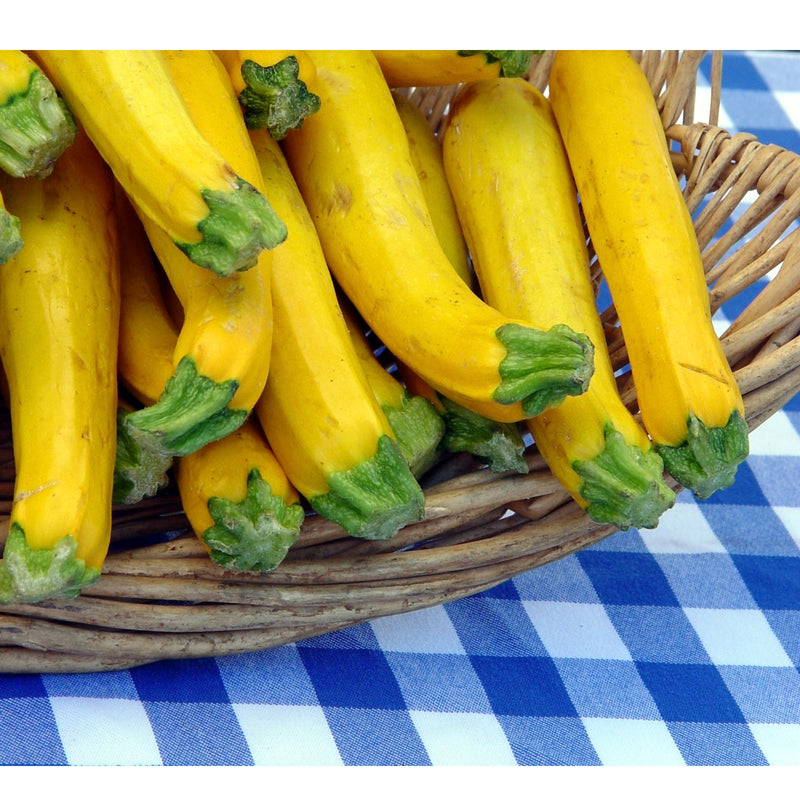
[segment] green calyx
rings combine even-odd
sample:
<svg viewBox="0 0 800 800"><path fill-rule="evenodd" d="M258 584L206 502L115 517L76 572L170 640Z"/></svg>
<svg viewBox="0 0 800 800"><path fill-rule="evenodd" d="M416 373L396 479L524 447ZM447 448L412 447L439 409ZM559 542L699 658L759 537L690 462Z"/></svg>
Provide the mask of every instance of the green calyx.
<svg viewBox="0 0 800 800"><path fill-rule="evenodd" d="M200 241L194 244L175 242L191 261L223 277L255 266L261 251L274 248L285 240L287 233L286 225L280 220L263 194L247 181L237 177L234 188L227 190L203 190L202 196L209 209L209 213L197 226L202 236Z"/></svg>
<svg viewBox="0 0 800 800"><path fill-rule="evenodd" d="M173 462L173 455L160 449L143 448L134 436L125 421L131 411L119 407L117 415L117 439L112 502L116 504L132 504L154 495L168 484L168 472Z"/></svg>
<svg viewBox="0 0 800 800"><path fill-rule="evenodd" d="M725 426L717 428L709 428L691 412L687 422L687 436L682 444L675 446L660 445L657 449L668 472L682 485L691 490L698 499L706 499L716 490L726 488L733 484L739 464L746 459L749 453L749 433L746 421L738 410L734 410Z"/></svg>
<svg viewBox="0 0 800 800"><path fill-rule="evenodd" d="M408 523L423 518L425 501L423 492L402 456L398 447L387 434L379 439L375 455L349 470L331 473L327 480L330 490L326 493L308 499L311 506L319 514L340 525L348 535L368 539L389 539Z"/></svg>
<svg viewBox="0 0 800 800"><path fill-rule="evenodd" d="M198 373L195 362L188 355L181 360L156 403L129 413L122 418L125 429L141 451L140 457L149 452L156 461L172 456L188 455L235 430L244 422L248 415L247 410L227 408L238 387L238 382L234 380L218 383Z"/></svg>
<svg viewBox="0 0 800 800"><path fill-rule="evenodd" d="M299 504L288 504L274 493L255 467L248 475L245 500L238 502L219 497L211 497L208 502L208 510L215 524L204 531L201 538L210 550L210 558L219 565L228 569L265 572L273 570L282 562L292 545L298 538L305 513Z"/></svg>
<svg viewBox="0 0 800 800"><path fill-rule="evenodd" d="M412 396L405 394L401 407L382 406L384 413L395 435L396 441L402 455L414 476L418 478L434 465L440 454L440 446L445 430L445 422L431 402L420 396Z"/></svg>
<svg viewBox="0 0 800 800"><path fill-rule="evenodd" d="M23 245L23 242L20 231L20 222L18 218L2 208L0 208L0 265L5 264L8 260L19 252Z"/></svg>
<svg viewBox="0 0 800 800"><path fill-rule="evenodd" d="M675 494L665 483L663 474L664 466L662 460L655 450L643 451L638 447L627 442L622 434L609 425L604 432L605 446L599 454L590 460L573 462L572 467L582 480L579 491L588 504L586 511L593 520L602 523L610 523L622 531L631 528L655 528L658 524L661 514L675 504Z"/></svg>
<svg viewBox="0 0 800 800"><path fill-rule="evenodd" d="M466 50L459 50L457 55L466 57L477 55L483 55L488 63L501 62L500 75L503 77L519 77L524 75L529 68L533 53L542 51L524 50L496 50L488 51Z"/></svg>
<svg viewBox="0 0 800 800"><path fill-rule="evenodd" d="M96 582L100 575L99 570L86 566L83 560L76 557L77 543L73 536L66 535L51 548L36 549L29 547L22 527L16 522L11 525L0 565L0 603L35 603L43 600L77 596L81 590Z"/></svg>
<svg viewBox="0 0 800 800"><path fill-rule="evenodd" d="M43 178L51 173L56 160L75 140L78 130L74 117L47 77L39 70L33 70L26 91L11 95L4 105L0 106L0 166L13 177Z"/></svg>
<svg viewBox="0 0 800 800"><path fill-rule="evenodd" d="M443 416L446 428L443 442L445 449L452 453L465 452L471 454L487 465L494 472L514 471L525 474L530 470L524 457L525 446L520 429L516 424L494 421L462 406L440 394L440 399L445 408Z"/></svg>
<svg viewBox="0 0 800 800"><path fill-rule="evenodd" d="M587 390L594 368L594 346L585 334L575 332L568 325L558 324L546 331L514 323L507 323L496 331L497 338L505 347L508 352L498 367L501 381L493 396L496 401L503 404L521 402L525 415L530 418L538 415L548 408L559 405L568 396L580 395Z"/></svg>
<svg viewBox="0 0 800 800"><path fill-rule="evenodd" d="M242 106L246 125L251 130L266 128L274 140L279 141L290 131L301 127L305 118L319 110L321 102L319 96L309 91L306 84L299 77L299 64L296 56L290 55L273 65L264 66L247 58L242 64L241 75L247 86L240 92L239 101Z"/></svg>

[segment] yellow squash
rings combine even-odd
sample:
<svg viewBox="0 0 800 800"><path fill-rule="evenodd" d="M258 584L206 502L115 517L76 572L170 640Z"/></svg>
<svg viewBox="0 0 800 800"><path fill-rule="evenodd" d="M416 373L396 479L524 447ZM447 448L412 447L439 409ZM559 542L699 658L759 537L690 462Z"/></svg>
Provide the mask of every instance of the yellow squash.
<svg viewBox="0 0 800 800"><path fill-rule="evenodd" d="M517 421L584 391L593 367L590 341L563 326L547 331L507 317L480 300L456 273L438 241L410 153L407 138L390 91L371 51L308 51L318 71L314 88L321 98L321 109L283 140L284 151L314 221L332 273L364 319L392 352L438 391L474 411L502 421Z"/></svg>
<svg viewBox="0 0 800 800"><path fill-rule="evenodd" d="M408 140L411 158L418 175L434 229L444 252L457 273L468 286L473 286L474 277L467 247L445 171L441 143L420 108L411 100L399 93L393 93L394 100ZM510 470L524 473L529 470L523 456L525 447L518 425L514 422L499 422L472 411L439 394L429 386L405 364L397 363L398 373L412 395L426 398L440 414L445 428L442 440L443 449L452 452L468 452L487 464L492 471L500 472Z"/></svg>
<svg viewBox="0 0 800 800"><path fill-rule="evenodd" d="M118 360L118 375L121 386L140 404L148 406L156 403L173 375L173 358L179 330L170 317L162 295L159 277L160 267L155 259L141 222L127 197L117 183L116 188L116 214L120 251L120 304ZM127 418L138 406L131 402L121 403L118 411L117 446L114 482L114 502L132 504L145 497L154 495L168 484L168 472L173 462L172 452L158 448L142 447L136 437L131 435Z"/></svg>
<svg viewBox="0 0 800 800"><path fill-rule="evenodd" d="M484 298L499 310L546 327L561 322L587 335L594 345L595 370L586 392L526 421L534 441L555 476L593 519L620 527L656 527L661 514L674 503L674 494L664 482L662 460L654 451L647 435L620 399L590 276L589 259L574 183L553 113L545 96L523 78L486 80L466 85L454 99L443 134L444 162Z"/></svg>
<svg viewBox="0 0 800 800"><path fill-rule="evenodd" d="M643 71L627 51L558 51L550 79L550 98L574 175L592 242L619 316L644 425L671 475L702 499L733 482L739 464L748 454L748 433L741 394L713 327L702 258L690 215L675 173L655 100Z"/></svg>
<svg viewBox="0 0 800 800"><path fill-rule="evenodd" d="M0 50L0 167L14 177L46 177L51 171L56 160L77 136L77 127L72 114L47 77L28 55L18 50Z"/></svg>
<svg viewBox="0 0 800 800"><path fill-rule="evenodd" d="M139 207L195 263L222 275L253 267L260 251L276 246L285 236L285 228L263 196L198 129L184 104L160 50L38 50L35 55L125 189Z"/></svg>
<svg viewBox="0 0 800 800"><path fill-rule="evenodd" d="M368 383L389 423L401 452L414 475L418 478L433 465L440 455L440 444L445 431L445 424L436 406L423 396L409 392L396 374L392 374L381 362L373 349L362 322L346 298L341 298L342 311L353 346L357 354Z"/></svg>
<svg viewBox="0 0 800 800"><path fill-rule="evenodd" d="M127 416L126 424L144 449L185 455L237 428L252 410L265 385L270 363L272 332L271 274L273 250L261 250L254 267L224 277L196 267L179 249L172 247L167 234L137 207L149 239L171 285L180 302L184 316L173 355L174 376L157 402ZM162 59L197 128L252 185L263 186L260 170L229 79L212 51L166 51Z"/></svg>
<svg viewBox="0 0 800 800"><path fill-rule="evenodd" d="M450 188L448 184L443 162L441 143L420 108L413 101L401 94L392 94L408 140L411 158L417 172L435 231L443 250L458 274L468 286L472 285L473 278L469 254Z"/></svg>
<svg viewBox="0 0 800 800"><path fill-rule="evenodd" d="M305 515L297 493L271 449L257 421L252 416L239 428L221 439L210 443L191 455L178 459L175 467L177 484L183 508L191 526L214 562L227 569L266 572L273 570L283 561L291 546L298 538Z"/></svg>
<svg viewBox="0 0 800 800"><path fill-rule="evenodd" d="M97 580L110 541L117 402L117 357L119 290L117 241L113 212L113 178L86 136L82 132L45 180L31 178L2 180L2 190L19 215L27 237L26 245L0 269L0 354L8 384L16 475L9 533L0 567L0 602L34 602L46 598L73 594Z"/></svg>
<svg viewBox="0 0 800 800"><path fill-rule="evenodd" d="M462 82L501 77L515 77L524 75L528 68L534 51L408 50L373 50L390 87L397 87L454 85Z"/></svg>
<svg viewBox="0 0 800 800"><path fill-rule="evenodd" d="M389 538L407 523L422 517L425 497L398 449L393 431L369 385L348 333L316 230L280 148L263 129L250 132L264 178L289 229L288 240L275 251L273 271L274 344L270 374L256 410L270 444L294 485L316 511L339 524L351 535L367 538Z"/></svg>

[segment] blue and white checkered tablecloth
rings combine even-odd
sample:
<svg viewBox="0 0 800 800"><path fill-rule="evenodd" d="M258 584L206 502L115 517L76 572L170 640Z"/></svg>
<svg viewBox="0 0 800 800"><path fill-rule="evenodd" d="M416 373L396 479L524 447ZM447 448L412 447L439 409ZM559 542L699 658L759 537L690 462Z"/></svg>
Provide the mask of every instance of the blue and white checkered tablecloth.
<svg viewBox="0 0 800 800"><path fill-rule="evenodd" d="M752 435L751 453L734 486L701 503L684 492L655 531L619 533L591 548L511 580L477 596L253 654L155 664L117 672L83 675L0 675L0 764L146 765L800 765L800 429L800 399L796 398ZM800 152L800 53L732 52L725 55L721 125Z"/></svg>

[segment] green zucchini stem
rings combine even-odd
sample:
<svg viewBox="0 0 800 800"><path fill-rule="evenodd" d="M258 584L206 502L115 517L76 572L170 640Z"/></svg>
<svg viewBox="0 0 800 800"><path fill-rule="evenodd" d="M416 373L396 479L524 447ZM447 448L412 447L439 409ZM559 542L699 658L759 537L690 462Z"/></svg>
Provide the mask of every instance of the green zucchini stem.
<svg viewBox="0 0 800 800"><path fill-rule="evenodd" d="M678 446L659 445L657 449L663 460L667 470L680 484L691 490L698 499L706 499L717 490L726 488L733 484L738 467L749 455L749 433L746 421L738 410L734 410L725 426L718 428L709 428L691 412L688 419L686 440Z"/></svg>
<svg viewBox="0 0 800 800"><path fill-rule="evenodd" d="M15 521L10 528L0 565L0 603L35 603L48 599L74 597L83 589L95 583L100 578L100 571L86 566L83 560L76 557L77 541L71 536L65 536L51 548L33 549L27 542L24 529Z"/></svg>
<svg viewBox="0 0 800 800"><path fill-rule="evenodd" d="M237 429L247 419L248 413L245 409L231 409L227 406L238 388L238 382L234 380L218 383L199 373L193 359L186 355L181 360L156 403L124 415L123 423L128 433L143 451L150 451L160 457L187 455Z"/></svg>
<svg viewBox="0 0 800 800"><path fill-rule="evenodd" d="M43 178L51 173L56 160L75 140L78 130L74 117L47 77L38 69L32 71L28 86L25 91L10 96L0 108L0 166L10 175L17 178L26 177Z"/></svg>
<svg viewBox="0 0 800 800"><path fill-rule="evenodd" d="M379 438L376 453L370 458L348 470L331 473L327 480L330 489L327 493L307 498L312 508L319 514L340 525L349 535L367 539L389 539L408 523L423 518L425 499L422 491L395 443L387 434Z"/></svg>
<svg viewBox="0 0 800 800"><path fill-rule="evenodd" d="M23 245L23 240L21 236L19 219L0 206L0 265L5 264L8 260L19 252Z"/></svg>
<svg viewBox="0 0 800 800"><path fill-rule="evenodd" d="M525 445L518 424L494 421L462 406L443 395L438 396L444 408L443 418L446 430L443 440L444 449L452 453L464 452L469 453L488 466L491 471L496 472L513 471L524 474L530 470L524 457Z"/></svg>
<svg viewBox="0 0 800 800"><path fill-rule="evenodd" d="M656 528L663 512L672 507L676 499L675 494L665 481L663 461L654 449L646 452L627 442L621 433L609 425L605 431L605 445L602 451L592 459L573 463L572 467L582 480L579 492L588 504L586 511L593 520L603 523L611 523L622 531L631 528Z"/></svg>
<svg viewBox="0 0 800 800"><path fill-rule="evenodd" d="M306 118L320 109L320 97L309 91L306 84L299 77L299 63L296 56L290 55L273 65L261 65L251 59L244 59L241 68L241 75L247 86L240 92L239 100L243 110L246 125L251 130L266 128L273 139L279 141L287 135L289 131L300 128Z"/></svg>
<svg viewBox="0 0 800 800"><path fill-rule="evenodd" d="M254 186L238 177L230 190L203 190L202 195L209 209L209 214L197 226L203 238L197 243L176 242L177 246L195 263L221 276L225 276L254 267L262 250L273 248L284 241L287 235L286 227L266 199Z"/></svg>
<svg viewBox="0 0 800 800"><path fill-rule="evenodd" d="M405 392L400 406L383 405L382 409L395 436L400 451L414 476L418 478L428 470L437 460L441 452L440 445L445 432L445 422L431 402L420 396L413 396Z"/></svg>
<svg viewBox="0 0 800 800"><path fill-rule="evenodd" d="M580 395L587 390L594 369L594 347L586 335L574 331L566 325L558 324L546 331L509 322L496 331L497 339L506 347L507 353L499 367L501 381L494 393L494 398L498 403L509 404L521 401L526 417L536 417L549 407L557 406L568 396Z"/></svg>
<svg viewBox="0 0 800 800"><path fill-rule="evenodd" d="M305 512L299 503L287 504L284 499L274 494L258 469L253 467L248 476L246 497L239 502L220 497L211 497L206 505L215 524L205 530L200 537L209 549L210 558L219 565L228 569L263 572L272 571L283 561L293 543L298 539Z"/></svg>
<svg viewBox="0 0 800 800"><path fill-rule="evenodd" d="M492 50L488 51L466 50L459 50L457 55L467 57L474 55L483 55L488 63L501 62L500 75L503 77L522 77L529 69L533 53L543 51L523 50Z"/></svg>

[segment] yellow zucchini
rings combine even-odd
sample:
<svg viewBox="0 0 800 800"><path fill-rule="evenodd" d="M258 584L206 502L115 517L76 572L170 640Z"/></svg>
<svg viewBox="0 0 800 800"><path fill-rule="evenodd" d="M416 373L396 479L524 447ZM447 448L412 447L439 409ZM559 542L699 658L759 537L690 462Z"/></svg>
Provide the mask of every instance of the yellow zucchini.
<svg viewBox="0 0 800 800"><path fill-rule="evenodd" d="M468 286L472 286L473 278L469 254L443 164L441 143L419 107L407 97L394 93L393 97L408 140L411 158L418 175L434 229L441 246L456 272Z"/></svg>
<svg viewBox="0 0 800 800"><path fill-rule="evenodd" d="M639 65L627 51L560 51L555 57L550 82L550 97L576 182L589 232L619 317L644 425L671 475L701 499L733 482L739 464L748 454L748 433L741 394L713 327L702 257L692 222L670 156L666 138L649 84Z"/></svg>
<svg viewBox="0 0 800 800"><path fill-rule="evenodd" d="M315 79L314 65L302 50L227 50L216 52L228 71L242 106L246 125L251 129L266 128L274 140L282 140L288 131L300 127L306 117L319 109L319 97L308 89L308 83Z"/></svg>
<svg viewBox="0 0 800 800"><path fill-rule="evenodd" d="M437 408L424 396L410 393L398 377L388 371L373 351L362 322L346 298L341 298L340 303L349 334L369 385L373 392L392 429L399 448L414 475L418 478L432 466L440 455L440 444L445 431L445 424Z"/></svg>
<svg viewBox="0 0 800 800"><path fill-rule="evenodd" d="M8 383L16 475L9 533L0 567L0 602L35 602L45 598L75 594L98 579L110 540L117 401L117 357L119 290L117 239L114 225L112 176L84 133L80 134L45 180L30 178L0 180L3 192L13 205L26 232L27 244L0 269L0 356Z"/></svg>
<svg viewBox="0 0 800 800"><path fill-rule="evenodd" d="M274 570L283 560L294 542L298 539L305 514L296 491L268 444L256 418L250 417L241 427L221 439L212 442L190 455L178 459L175 467L176 481L184 511L191 526L214 562L227 569L266 572Z"/></svg>
<svg viewBox="0 0 800 800"><path fill-rule="evenodd" d="M143 449L183 456L237 428L252 410L265 385L270 363L272 332L271 274L273 250L261 250L255 267L223 277L197 268L181 251L173 247L167 234L140 210L133 197L150 242L183 309L184 316L173 355L174 373L157 402L127 416L125 425ZM228 77L211 51L167 51L162 56L172 82L177 88L198 130L254 187L262 184L257 160Z"/></svg>
<svg viewBox="0 0 800 800"><path fill-rule="evenodd" d="M156 403L173 373L173 358L179 331L170 317L161 293L159 274L160 267L155 259L141 222L126 195L116 183L116 215L120 252L120 303L118 361L118 375L120 383L135 400L146 406ZM130 504L155 494L168 484L168 472L173 462L172 452L142 446L131 433L126 418L139 407L127 401L118 409L117 442L113 502Z"/></svg>
<svg viewBox="0 0 800 800"><path fill-rule="evenodd" d="M483 51L461 50L452 51L442 50L373 50L390 87L438 86L498 77L516 77L524 75L528 69L534 51Z"/></svg>
<svg viewBox="0 0 800 800"><path fill-rule="evenodd" d="M396 106L408 140L412 161L419 177L426 203L436 235L447 257L457 273L468 286L473 286L474 280L470 259L460 222L444 168L441 143L419 107L404 95L393 93ZM511 470L523 473L529 471L523 455L525 447L518 425L514 422L498 422L468 409L449 399L440 395L404 364L400 363L397 371L412 394L427 398L439 412L445 427L442 442L443 449L450 452L469 452L496 472Z"/></svg>
<svg viewBox="0 0 800 800"><path fill-rule="evenodd" d="M546 331L505 316L480 300L457 275L438 241L392 95L371 51L308 51L318 73L314 88L321 98L321 109L283 140L285 154L315 223L331 272L364 319L393 354L444 395L480 414L502 421L518 421L585 389L592 371L592 347L587 338L562 326Z"/></svg>
<svg viewBox="0 0 800 800"><path fill-rule="evenodd" d="M46 177L51 171L56 160L77 136L77 127L72 114L47 77L28 55L18 50L0 50L0 167L14 177Z"/></svg>
<svg viewBox="0 0 800 800"><path fill-rule="evenodd" d="M260 251L273 247L285 238L285 228L265 197L197 130L159 50L38 50L35 55L125 189L139 207L195 263L223 276L255 265Z"/></svg>
<svg viewBox="0 0 800 800"><path fill-rule="evenodd" d="M316 230L280 148L264 129L250 133L261 166L262 174L290 231L286 241L274 254L273 271L274 344L269 379L255 408L269 442L293 484L317 512L341 525L348 534L365 538L389 538L406 524L423 516L425 499L395 441L395 434L369 386L346 327Z"/></svg>
<svg viewBox="0 0 800 800"><path fill-rule="evenodd" d="M504 312L546 327L561 322L587 335L594 345L595 370L586 392L526 421L534 441L554 475L595 521L610 523L621 529L657 526L661 514L674 503L675 496L663 479L663 464L642 428L620 399L590 276L589 259L574 183L554 116L545 96L522 78L479 81L463 87L453 101L442 138L445 166L482 291L488 302Z"/></svg>

